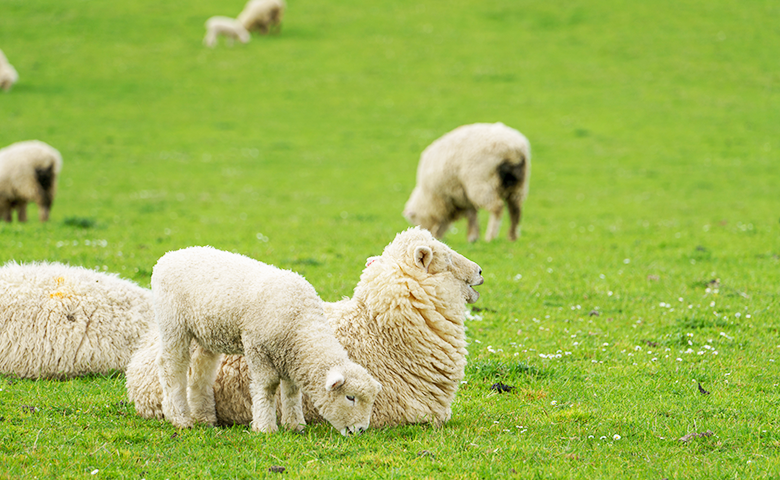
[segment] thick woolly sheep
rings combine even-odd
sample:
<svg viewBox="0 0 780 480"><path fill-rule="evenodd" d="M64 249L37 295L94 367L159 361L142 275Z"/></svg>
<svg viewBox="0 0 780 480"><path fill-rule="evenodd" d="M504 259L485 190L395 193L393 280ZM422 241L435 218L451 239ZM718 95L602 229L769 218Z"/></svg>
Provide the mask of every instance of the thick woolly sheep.
<svg viewBox="0 0 780 480"><path fill-rule="evenodd" d="M204 45L211 48L215 47L218 40L218 36L223 36L227 38L231 45L234 39L240 41L245 44L249 42L250 38L250 34L244 27L242 23L235 19L222 16L213 16L207 20L205 24L206 30L206 34L203 40Z"/></svg>
<svg viewBox="0 0 780 480"><path fill-rule="evenodd" d="M351 299L325 304L325 314L338 339L352 360L364 366L384 386L374 402L371 425L377 427L429 422L439 426L450 419L452 402L464 373L466 362L466 347L464 327L465 305L476 301L479 295L472 287L483 283L479 266L433 238L430 233L419 228L412 228L397 235L380 256L370 258ZM242 355L226 355L219 368L214 386L217 419L220 424L249 424L252 419L247 362ZM126 370L128 394L140 415L147 418L162 418L162 394L155 367L155 360L159 346L158 333L152 328ZM305 420L312 422L321 420L316 411L304 395Z"/></svg>
<svg viewBox="0 0 780 480"><path fill-rule="evenodd" d="M257 31L263 34L274 32L279 33L281 30L281 23L286 6L284 0L249 0L242 11L237 18L244 26L249 31Z"/></svg>
<svg viewBox="0 0 780 480"><path fill-rule="evenodd" d="M521 133L501 123L460 126L436 140L423 151L417 170L417 183L405 207L403 215L411 223L430 230L437 238L442 238L452 222L465 215L468 220L468 241L473 242L479 239L478 208L487 209L490 214L485 240L490 241L498 235L503 208L506 202L510 217L509 239L513 241L519 236L523 202L528 195L531 157L529 141Z"/></svg>
<svg viewBox="0 0 780 480"><path fill-rule="evenodd" d="M241 255L222 251L209 247L192 247L165 254L155 265L151 280L155 317L159 331L160 345L157 362L162 392L162 408L165 418L181 429L190 427L195 421L210 424L217 423L212 385L223 354L244 354L247 362L252 403L252 430L267 433L277 431L276 389L281 389L280 407L283 425L294 430L302 430L305 424L300 394L306 393L321 414L343 435L362 432L369 426L372 406L381 386L363 367L351 361L325 320L322 302L313 287L300 275L265 264ZM194 356L189 353L193 339L198 345Z"/></svg>
<svg viewBox="0 0 780 480"><path fill-rule="evenodd" d="M19 77L17 72L9 62L7 58L0 49L0 87L5 91L9 91L13 85L17 82Z"/></svg>
<svg viewBox="0 0 780 480"><path fill-rule="evenodd" d="M45 263L19 264L11 262L0 268L0 372L26 378L68 378L89 374L101 374L124 369L153 321L151 291L114 275L57 263Z"/></svg>
<svg viewBox="0 0 780 480"><path fill-rule="evenodd" d="M48 221L57 186L57 180L62 167L62 157L58 151L46 143L34 140L15 143L0 150L0 218L8 222L12 222L12 213L16 209L19 222L27 221L26 207L28 202L35 202L39 209L39 217L42 222Z"/></svg>

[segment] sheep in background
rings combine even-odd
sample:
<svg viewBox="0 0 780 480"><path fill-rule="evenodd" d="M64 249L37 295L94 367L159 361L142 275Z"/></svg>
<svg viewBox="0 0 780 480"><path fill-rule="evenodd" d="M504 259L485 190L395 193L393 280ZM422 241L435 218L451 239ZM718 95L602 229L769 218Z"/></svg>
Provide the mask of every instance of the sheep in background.
<svg viewBox="0 0 780 480"><path fill-rule="evenodd" d="M468 241L473 242L479 239L478 209L482 208L491 212L485 238L490 241L498 235L503 208L506 202L511 222L508 237L512 242L519 236L523 202L528 195L531 157L529 142L521 133L501 123L489 124L478 123L459 127L436 140L422 152L417 172L417 183L405 207L403 215L411 223L430 230L437 238L442 238L452 222L465 215L468 220Z"/></svg>
<svg viewBox="0 0 780 480"><path fill-rule="evenodd" d="M244 26L249 31L257 31L264 35L270 32L280 33L281 29L281 23L286 6L284 0L249 0L242 11L237 18Z"/></svg>
<svg viewBox="0 0 780 480"><path fill-rule="evenodd" d="M18 73L10 63L4 53L0 49L0 87L5 91L9 91L14 84L18 81Z"/></svg>
<svg viewBox="0 0 780 480"><path fill-rule="evenodd" d="M439 426L451 418L451 406L466 366L466 347L464 322L466 303L474 303L480 296L472 287L483 283L479 266L433 238L430 233L419 228L412 228L397 235L380 256L369 258L352 298L324 305L325 315L336 336L352 360L364 366L383 386L374 403L371 424L374 428L428 422ZM248 424L253 420L247 361L242 355L226 355L219 366L213 388L217 420L220 424ZM155 364L159 345L159 336L156 328L151 328L127 368L127 394L141 417L162 418L162 391ZM304 411L307 422L322 421L305 394ZM193 353L200 348L192 344Z"/></svg>
<svg viewBox="0 0 780 480"><path fill-rule="evenodd" d="M0 372L26 378L65 378L124 369L138 346L142 335L149 330L153 317L150 290L111 274L101 273L81 267L73 267L57 263L18 264L11 261L0 268Z"/></svg>
<svg viewBox="0 0 780 480"><path fill-rule="evenodd" d="M19 222L27 221L26 207L28 202L34 202L38 205L40 221L44 222L48 220L51 208L56 191L58 177L62 167L62 157L58 151L44 142L34 140L15 143L0 150L0 218L8 222L12 222L12 212L16 209Z"/></svg>
<svg viewBox="0 0 780 480"><path fill-rule="evenodd" d="M245 44L249 42L250 38L250 34L238 20L223 16L213 16L205 22L206 32L203 42L207 47L212 48L217 45L218 36L223 36L227 38L231 46L235 38Z"/></svg>
<svg viewBox="0 0 780 480"><path fill-rule="evenodd" d="M311 398L317 409L342 435L363 432L369 425L372 407L381 386L363 367L351 361L325 320L322 302L313 287L299 274L267 265L239 254L220 251L210 247L191 247L165 254L155 265L151 279L155 317L159 331L160 343L157 363L162 392L162 408L165 418L181 429L189 427L196 421L208 424L217 423L212 386L223 354L244 354L248 365L248 381L252 402L252 430L266 433L277 431L276 389L280 387L282 424L293 430L302 430L305 424L301 400L302 392ZM192 340L199 345L195 355L190 354Z"/></svg>

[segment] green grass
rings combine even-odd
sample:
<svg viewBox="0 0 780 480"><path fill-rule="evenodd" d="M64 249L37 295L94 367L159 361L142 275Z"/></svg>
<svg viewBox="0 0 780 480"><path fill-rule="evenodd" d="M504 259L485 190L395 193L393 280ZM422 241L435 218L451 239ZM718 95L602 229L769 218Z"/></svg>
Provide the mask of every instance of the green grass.
<svg viewBox="0 0 780 480"><path fill-rule="evenodd" d="M117 273L148 287L152 265L166 251L204 243L303 273L328 302L351 294L367 257L378 253L406 224L400 213L412 188L419 154L434 139L463 123L501 121L522 131L533 144L533 174L519 242L498 241L467 244L463 221L445 238L449 245L481 265L487 279L467 325L470 345L466 380L453 406L453 420L441 429L419 426L377 430L346 440L326 425L311 426L304 435L256 436L243 427L178 431L166 423L139 419L126 399L122 374L61 382L0 379L0 478L94 478L185 478L281 478L268 467L285 466L284 478L777 478L780 474L780 337L780 154L779 3L772 1L613 1L451 0L321 2L290 0L282 35L210 50L201 45L206 17L238 14L244 1L112 2L2 0L0 4L0 45L22 78L9 94L0 94L0 146L35 137L58 148L66 160L50 223L0 225L0 261L56 260ZM680 442L682 435L709 430L715 435ZM500 395L489 388L499 382L516 388Z"/></svg>

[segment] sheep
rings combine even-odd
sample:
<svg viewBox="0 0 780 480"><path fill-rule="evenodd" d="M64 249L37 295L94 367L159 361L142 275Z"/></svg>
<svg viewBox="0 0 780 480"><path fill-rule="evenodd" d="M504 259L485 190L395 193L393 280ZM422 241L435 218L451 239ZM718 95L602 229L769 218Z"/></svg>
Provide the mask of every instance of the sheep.
<svg viewBox="0 0 780 480"><path fill-rule="evenodd" d="M104 374L124 370L144 333L148 331L153 320L151 291L114 275L54 262L44 262L24 264L9 262L0 268L0 373L33 379L44 378L62 379L91 374Z"/></svg>
<svg viewBox="0 0 780 480"><path fill-rule="evenodd" d="M44 222L49 219L50 211L55 195L57 187L57 180L62 167L62 155L55 149L42 141L33 140L14 143L0 150L0 217L7 222L12 222L12 212L16 209L19 222L27 221L26 207L28 202L34 202L38 204L40 221Z"/></svg>
<svg viewBox="0 0 780 480"><path fill-rule="evenodd" d="M242 11L237 18L244 26L249 31L258 31L262 34L266 34L270 32L280 33L281 29L281 23L286 6L284 0L249 0Z"/></svg>
<svg viewBox="0 0 780 480"><path fill-rule="evenodd" d="M9 62L7 58L0 49L0 87L5 91L9 91L13 85L17 82L19 77L17 72Z"/></svg>
<svg viewBox="0 0 780 480"><path fill-rule="evenodd" d="M508 235L510 241L516 240L519 234L523 203L528 193L529 187L531 155L529 142L521 133L501 123L489 124L478 123L459 127L436 140L422 152L417 172L417 183L405 207L403 215L410 223L429 229L438 239L443 237L451 222L465 215L468 220L468 242L474 242L479 239L478 209L483 208L491 212L485 238L489 242L498 235L504 203L508 206L511 223Z"/></svg>
<svg viewBox="0 0 780 480"><path fill-rule="evenodd" d="M301 400L302 391L312 399L318 411L344 436L364 431L369 425L372 406L381 386L363 367L351 361L325 320L322 303L314 288L301 275L265 264L242 255L218 250L211 247L191 247L164 254L154 267L151 280L154 312L160 339L157 363L162 392L162 410L166 419L179 428L189 428L195 421L211 425L217 423L212 386L222 354L244 354L247 362L252 403L252 431L269 433L278 431L275 398L277 387L281 390L280 408L282 425L292 430L301 431L305 424ZM194 356L189 353L193 339L198 345Z"/></svg>
<svg viewBox="0 0 780 480"><path fill-rule="evenodd" d="M235 38L245 44L249 42L250 38L250 34L238 20L223 16L213 16L205 22L206 32L203 42L207 47L212 48L217 45L217 38L221 35L227 37L230 46Z"/></svg>
<svg viewBox="0 0 780 480"><path fill-rule="evenodd" d="M352 298L324 304L325 314L336 336L352 360L364 366L383 386L374 404L371 425L377 428L419 423L443 424L451 418L451 405L464 374L467 354L464 327L465 305L477 301L479 295L472 287L483 283L479 266L433 238L429 232L415 227L397 235L380 256L369 259ZM248 424L252 420L247 361L240 355L226 355L219 368L214 386L217 419L219 424ZM159 346L157 329L151 329L128 366L126 383L129 399L134 402L137 413L146 418L162 418L161 388L156 375L155 360ZM304 394L304 412L307 423L322 420Z"/></svg>

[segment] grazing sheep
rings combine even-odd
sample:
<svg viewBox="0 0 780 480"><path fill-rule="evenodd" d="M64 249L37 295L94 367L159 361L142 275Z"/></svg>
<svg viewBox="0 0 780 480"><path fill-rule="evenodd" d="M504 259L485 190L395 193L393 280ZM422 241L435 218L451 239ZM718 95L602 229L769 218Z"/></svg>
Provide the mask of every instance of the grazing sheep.
<svg viewBox="0 0 780 480"><path fill-rule="evenodd" d="M160 337L160 346L157 361L162 392L162 408L165 418L181 429L189 427L196 421L208 424L217 423L212 386L223 354L244 354L247 362L252 403L252 430L268 433L277 431L275 391L280 387L282 424L291 429L302 430L305 424L301 400L302 391L312 399L318 411L343 435L362 432L369 426L372 405L382 386L363 368L350 360L325 320L322 303L313 287L301 275L270 266L241 255L220 251L210 247L192 247L165 254L155 265L151 279L154 310ZM194 356L189 353L193 339L198 345Z"/></svg>
<svg viewBox="0 0 780 480"><path fill-rule="evenodd" d="M15 143L0 150L0 217L7 222L11 222L13 209L17 211L18 221L23 222L27 221L26 207L28 202L34 202L38 204L40 221L44 222L48 220L57 185L57 179L62 167L62 157L58 151L44 142L33 140Z"/></svg>
<svg viewBox="0 0 780 480"><path fill-rule="evenodd" d="M522 212L522 205L528 194L531 156L529 142L521 133L501 123L490 124L476 124L461 126L439 138L423 151L417 171L417 184L405 206L404 217L411 223L430 230L438 239L443 237L451 222L465 215L468 220L468 241L473 242L479 239L479 229L477 211L481 207L491 212L485 239L489 242L498 235L504 203L508 206L511 223L508 236L513 242L518 237Z"/></svg>
<svg viewBox="0 0 780 480"><path fill-rule="evenodd" d="M238 20L222 16L215 16L208 19L205 24L206 30L206 34L203 40L204 45L208 47L213 48L217 43L218 36L225 36L231 46L235 38L245 44L249 42L250 38L250 34Z"/></svg>
<svg viewBox="0 0 780 480"><path fill-rule="evenodd" d="M412 228L397 235L380 256L370 258L351 299L325 304L325 315L352 360L364 366L383 386L374 404L371 425L377 427L430 422L440 426L451 417L451 402L464 375L466 348L464 326L465 304L475 302L480 295L471 287L483 283L479 266L455 252L420 228ZM220 424L248 424L252 418L247 363L242 355L226 355L219 368L214 387L217 419ZM140 416L162 418L162 393L154 365L159 343L157 331L152 327L127 369L128 394ZM304 395L306 421L320 421L319 416Z"/></svg>
<svg viewBox="0 0 780 480"><path fill-rule="evenodd" d="M0 372L26 378L69 378L82 375L124 370L140 341L142 334L148 331L153 318L150 291L112 274L101 273L81 267L73 267L57 263L18 264L11 261L0 268Z"/></svg>
<svg viewBox="0 0 780 480"><path fill-rule="evenodd" d="M266 34L270 32L280 33L281 29L281 23L286 6L283 0L249 0L242 11L237 18L244 26L249 31L258 31L262 34Z"/></svg>
<svg viewBox="0 0 780 480"><path fill-rule="evenodd" d="M14 84L18 81L18 73L10 63L2 51L0 49L0 87L5 91L9 91Z"/></svg>

